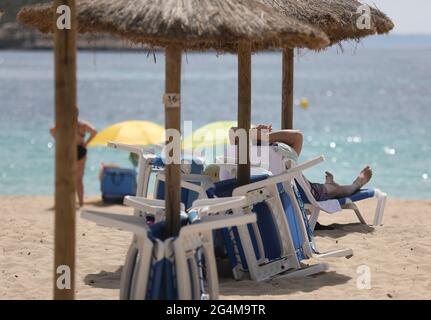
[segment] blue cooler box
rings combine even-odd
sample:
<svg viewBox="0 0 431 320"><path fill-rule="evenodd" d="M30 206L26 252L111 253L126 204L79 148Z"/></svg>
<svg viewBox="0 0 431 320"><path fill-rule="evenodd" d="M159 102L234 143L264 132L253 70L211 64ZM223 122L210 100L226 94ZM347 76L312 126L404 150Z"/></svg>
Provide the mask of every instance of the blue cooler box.
<svg viewBox="0 0 431 320"><path fill-rule="evenodd" d="M101 189L103 201L108 202L122 202L125 196L130 195L136 195L137 184L136 179L137 174L135 170L131 169L126 169L109 167L105 167L102 171L101 178Z"/></svg>

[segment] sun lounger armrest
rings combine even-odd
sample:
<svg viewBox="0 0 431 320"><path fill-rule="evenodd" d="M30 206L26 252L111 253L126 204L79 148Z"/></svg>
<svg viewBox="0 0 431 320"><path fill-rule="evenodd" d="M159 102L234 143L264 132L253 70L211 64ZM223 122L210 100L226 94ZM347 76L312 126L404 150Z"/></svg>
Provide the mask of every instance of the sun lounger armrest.
<svg viewBox="0 0 431 320"><path fill-rule="evenodd" d="M321 163L325 161L325 158L322 154L321 156L306 162L298 165L292 168L287 171L289 173L299 172L299 173L309 169L320 164Z"/></svg>
<svg viewBox="0 0 431 320"><path fill-rule="evenodd" d="M217 156L216 159L216 165L235 165L237 164L237 160L233 157L225 156Z"/></svg>
<svg viewBox="0 0 431 320"><path fill-rule="evenodd" d="M188 182L191 183L196 182L200 182L203 189L207 190L208 189L214 186L212 179L208 176L199 174L182 174L181 177L182 181Z"/></svg>
<svg viewBox="0 0 431 320"><path fill-rule="evenodd" d="M108 142L107 146L110 148L116 149L132 153L140 156L142 155L149 154L153 155L156 151L152 148L146 147L145 146L131 145L113 142Z"/></svg>
<svg viewBox="0 0 431 320"><path fill-rule="evenodd" d="M205 216L209 214L214 213L213 214L227 211L233 209L245 208L248 204L244 196L239 197L219 198L214 199L210 199L198 200L193 203L193 207L189 211L195 210L199 212L201 217Z"/></svg>
<svg viewBox="0 0 431 320"><path fill-rule="evenodd" d="M115 214L94 211L88 210L84 210L81 214L82 218L96 223L96 224L107 227L118 229L125 231L129 231L134 233L137 235L141 235L146 236L148 228L146 222L146 220L141 217Z"/></svg>
<svg viewBox="0 0 431 320"><path fill-rule="evenodd" d="M205 217L198 223L193 224L182 228L180 232L180 237L197 234L201 232L210 231L237 226L245 225L257 222L256 214L247 214L227 216L222 215L220 216L209 216Z"/></svg>
<svg viewBox="0 0 431 320"><path fill-rule="evenodd" d="M201 181L196 180L198 179L194 179L194 182L205 182L200 185L198 185L184 179L184 177L191 176L189 175L182 175L181 186L181 187L195 192L198 193L200 198L205 198L207 197L206 190L212 186L213 184L210 177L205 176L201 176L202 177ZM157 175L157 180L165 182L166 180L165 174L161 172L160 171ZM198 176L200 175L191 175L194 176Z"/></svg>
<svg viewBox="0 0 431 320"><path fill-rule="evenodd" d="M230 169L237 168L237 161L235 158L229 157L220 157L219 155L216 159L216 165L222 168L223 167L227 169ZM261 164L254 163L250 163L251 167L261 167Z"/></svg>
<svg viewBox="0 0 431 320"><path fill-rule="evenodd" d="M163 200L147 199L148 198L130 196L126 196L124 200L124 204L128 206L132 207L143 212L156 215L157 214L165 211L165 201ZM181 211L185 211L185 208L184 204L181 204Z"/></svg>
<svg viewBox="0 0 431 320"><path fill-rule="evenodd" d="M210 177L205 175L197 174L181 174L181 178L189 182L202 182L212 184L212 181Z"/></svg>
<svg viewBox="0 0 431 320"><path fill-rule="evenodd" d="M302 173L298 172L289 172L291 171L284 173L268 178L268 179L249 184L241 187L236 188L233 193L234 196L240 196L245 194L250 191L256 190L267 187L267 186L276 185L280 183L284 183L292 180L298 177Z"/></svg>

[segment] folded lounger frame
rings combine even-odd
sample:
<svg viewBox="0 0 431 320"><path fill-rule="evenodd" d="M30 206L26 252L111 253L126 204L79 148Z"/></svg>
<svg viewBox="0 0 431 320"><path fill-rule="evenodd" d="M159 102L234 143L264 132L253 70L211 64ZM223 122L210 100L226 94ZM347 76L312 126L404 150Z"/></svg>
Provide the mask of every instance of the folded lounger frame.
<svg viewBox="0 0 431 320"><path fill-rule="evenodd" d="M183 226L178 237L163 240L155 239L145 217L120 215L90 211L83 211L82 217L104 226L132 232L136 241L132 242L137 250L133 256L127 255L125 266L122 273L120 298L137 300L161 298L186 300L195 299L218 299L218 282L212 235L214 230L224 228L249 224L257 220L254 214L227 216L223 215L215 216L209 216L229 209L243 206L244 198L225 198L224 201L202 206L195 206L191 212L195 221L199 221L199 223ZM141 198L129 197L128 202L143 212L150 211L159 213L163 202ZM160 292L162 272L158 268L163 260L173 269L171 273L172 277L171 281L164 285L171 288L161 297ZM208 294L203 283L202 258L205 262L206 274L208 285Z"/></svg>
<svg viewBox="0 0 431 320"><path fill-rule="evenodd" d="M278 214L275 215L277 224L282 231L281 234L286 234L290 233L290 240L292 236L301 238L294 247L297 252L300 250L296 257L305 259L314 258L321 259L335 257L349 257L353 255L352 249L340 249L319 253L316 246L312 232L309 228L307 218L299 203L297 193L295 189L294 182L301 174L301 172L318 164L322 159L318 158L300 165L286 173L271 177L268 180L279 177L280 179L276 180L277 185L271 185L272 191L275 195L272 199L273 203L270 206L273 212ZM263 192L260 188L265 186L265 180L254 183L234 189L233 196L242 196L259 192ZM290 206L292 206L292 211L288 212ZM282 188L281 193L279 184L281 184ZM289 213L291 219L289 221Z"/></svg>
<svg viewBox="0 0 431 320"><path fill-rule="evenodd" d="M325 271L328 265L322 264L316 265L309 268L303 268L300 262L301 260L313 257L321 258L328 257L350 256L353 254L352 249L332 251L325 254L315 255L314 246L309 240L309 235L304 224L304 218L300 212L299 206L294 207L296 216L295 221L297 221L300 227L300 237L302 237L302 248L294 248L291 231L292 229L287 219L283 205L280 199L279 184L291 182L297 177L300 169L305 169L316 164L312 161L299 167L293 172L283 174L273 177L235 189L232 195L237 196L246 196L248 203L246 210L251 211L253 207L260 203L265 203L269 209L269 213L276 224L276 230L274 230L277 235L281 250L280 258L270 261L266 258L262 236L257 223L252 224L252 229L245 227L238 228L241 248L244 252L247 268L244 268L245 263L241 263L241 259L237 259L237 264L233 269L234 279L241 279L245 269L249 272L250 276L253 280L260 281L266 280L275 276L281 273L287 273L283 276L292 277L309 275ZM297 203L297 199L292 192L288 192L291 203ZM203 187L199 193L200 198L208 197ZM164 175L160 172L157 176L157 180L164 180ZM187 188L188 182L184 181L185 177L183 175L182 187ZM292 269L297 271L288 273L285 272ZM195 191L200 186L193 185ZM238 248L235 248L235 254L237 255ZM255 244L253 248L253 241Z"/></svg>

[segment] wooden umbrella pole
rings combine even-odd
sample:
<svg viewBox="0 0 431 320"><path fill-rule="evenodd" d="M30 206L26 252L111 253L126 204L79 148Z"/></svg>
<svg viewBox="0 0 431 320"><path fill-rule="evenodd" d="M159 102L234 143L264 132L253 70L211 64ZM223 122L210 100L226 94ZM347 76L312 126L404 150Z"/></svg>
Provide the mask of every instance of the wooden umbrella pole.
<svg viewBox="0 0 431 320"><path fill-rule="evenodd" d="M238 128L247 130L247 142L245 150L241 150L239 143L237 147L238 171L238 176L237 176L239 185L245 185L249 183L250 179L250 167L249 140L249 132L251 125L251 45L249 42L241 41L238 48ZM241 158L245 158L246 156L246 163L241 163ZM246 152L243 157L240 153Z"/></svg>
<svg viewBox="0 0 431 320"><path fill-rule="evenodd" d="M55 222L54 277L54 299L64 300L69 299L74 299L75 277L75 231L76 197L75 193L77 153L76 141L77 127L76 88L76 31L75 0L55 0L54 7L66 6L70 9L71 29L65 29L55 28L55 112L56 133L55 168ZM55 25L57 25L57 15L55 15Z"/></svg>
<svg viewBox="0 0 431 320"><path fill-rule="evenodd" d="M293 103L294 95L293 97L294 83L294 50L291 48L283 48L283 65L282 70L283 74L282 91L282 112L281 117L282 121L281 126L282 129L293 129Z"/></svg>
<svg viewBox="0 0 431 320"><path fill-rule="evenodd" d="M166 47L166 63L165 88L166 92L164 100L165 104L165 124L166 130L172 129L180 133L181 129L181 65L182 51L180 47L174 45ZM171 143L177 151L177 154L172 153L166 156L176 163L166 165L166 176L165 189L167 236L172 237L179 235L180 225L180 205L181 201L180 194L181 194L180 185L181 178L180 173L180 162L181 140L180 136L173 136L177 139L172 138L166 143Z"/></svg>

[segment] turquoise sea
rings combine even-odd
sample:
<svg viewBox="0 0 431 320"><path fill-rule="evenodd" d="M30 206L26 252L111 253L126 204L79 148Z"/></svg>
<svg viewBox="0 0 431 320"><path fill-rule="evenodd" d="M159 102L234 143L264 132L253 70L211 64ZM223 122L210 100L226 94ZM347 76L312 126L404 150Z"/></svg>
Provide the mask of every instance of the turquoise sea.
<svg viewBox="0 0 431 320"><path fill-rule="evenodd" d="M430 38L387 37L383 40L371 39L358 45L346 44L343 52L336 48L319 53L300 51L296 57L295 99L307 98L311 103L307 111L295 106L295 126L303 131L306 137L302 161L322 154L326 155L326 162L307 173L310 180L321 181L325 170L333 171L340 183L350 183L360 169L369 163L375 169L372 186L380 188L393 197L416 199L431 199L431 43ZM54 142L47 131L53 123L53 57L50 51L0 51L0 195L14 194L23 195L48 195L53 193L53 170ZM150 54L146 52L87 52L79 52L78 91L81 118L94 123L99 130L113 123L134 119L154 121L163 125L164 58L162 53ZM183 121L193 121L194 128L216 120L231 120L236 118L237 87L237 58L231 55L201 54L190 53L184 56L182 91L183 106L182 113ZM253 57L253 123L273 123L275 128L280 127L281 83L281 53L260 53ZM132 167L125 154L103 148L90 149L85 182L87 194L99 195L98 171L101 163L115 163L128 167Z"/></svg>

